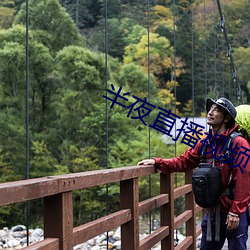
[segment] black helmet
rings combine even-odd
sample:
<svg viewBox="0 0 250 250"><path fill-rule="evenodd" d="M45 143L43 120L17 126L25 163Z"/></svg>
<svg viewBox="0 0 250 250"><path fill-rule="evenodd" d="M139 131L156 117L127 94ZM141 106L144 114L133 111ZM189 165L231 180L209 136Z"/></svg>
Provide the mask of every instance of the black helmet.
<svg viewBox="0 0 250 250"><path fill-rule="evenodd" d="M234 105L227 99L223 97L221 97L221 98L213 100L214 99L208 98L206 101L206 105L207 113L208 113L212 105L215 104L219 106L228 112L233 118L235 120L237 112Z"/></svg>

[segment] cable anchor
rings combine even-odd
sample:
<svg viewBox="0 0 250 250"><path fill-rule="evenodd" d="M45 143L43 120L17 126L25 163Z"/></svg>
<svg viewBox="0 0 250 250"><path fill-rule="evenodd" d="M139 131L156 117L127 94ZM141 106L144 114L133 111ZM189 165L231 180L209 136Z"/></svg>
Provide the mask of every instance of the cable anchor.
<svg viewBox="0 0 250 250"><path fill-rule="evenodd" d="M224 16L222 16L220 22L220 27L222 32L224 32L225 26L225 21Z"/></svg>
<svg viewBox="0 0 250 250"><path fill-rule="evenodd" d="M228 45L227 50L227 55L226 53L227 57L229 57L231 56L231 47L232 46Z"/></svg>

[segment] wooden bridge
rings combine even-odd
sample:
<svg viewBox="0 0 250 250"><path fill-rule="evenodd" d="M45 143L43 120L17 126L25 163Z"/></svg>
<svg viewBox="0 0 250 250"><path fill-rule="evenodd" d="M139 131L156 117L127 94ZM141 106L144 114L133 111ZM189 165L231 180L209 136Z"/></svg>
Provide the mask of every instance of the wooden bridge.
<svg viewBox="0 0 250 250"><path fill-rule="evenodd" d="M202 210L195 204L192 192L191 181L191 173L186 173L185 178L185 185L178 188L174 188L174 181L173 174L168 175L160 174L160 191L158 195L143 201L139 202L139 190L138 177L153 175L157 173L153 166L131 166L112 169L85 172L40 178L24 180L0 184L0 206L11 204L42 198L44 206L44 240L26 247L22 249L29 250L72 250L75 245L82 243L96 236L111 230L117 227L121 226L121 249L126 250L147 250L153 247L157 243L161 242L161 250L167 250L174 249L178 250L185 249L196 249L196 239L201 234L201 230L200 226L196 226L196 214ZM113 182L119 182L120 186L120 210L88 223L73 228L73 212L72 191L111 183ZM160 227L150 235L140 241L139 237L139 216L160 207ZM174 200L181 196L185 196L185 211L177 217L174 216ZM174 245L174 231L182 225L185 225L186 229L185 239L175 247Z"/></svg>

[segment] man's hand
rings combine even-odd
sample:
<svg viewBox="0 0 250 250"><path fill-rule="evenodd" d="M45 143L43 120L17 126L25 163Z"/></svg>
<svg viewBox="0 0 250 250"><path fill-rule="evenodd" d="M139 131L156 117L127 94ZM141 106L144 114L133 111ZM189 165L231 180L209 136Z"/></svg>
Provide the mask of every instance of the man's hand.
<svg viewBox="0 0 250 250"><path fill-rule="evenodd" d="M239 216L231 215L230 212L227 216L226 225L227 223L227 228L228 230L232 230L236 229L239 225L239 220L240 220Z"/></svg>
<svg viewBox="0 0 250 250"><path fill-rule="evenodd" d="M143 160L137 163L137 165L155 165L155 160L153 159L146 159L144 160Z"/></svg>

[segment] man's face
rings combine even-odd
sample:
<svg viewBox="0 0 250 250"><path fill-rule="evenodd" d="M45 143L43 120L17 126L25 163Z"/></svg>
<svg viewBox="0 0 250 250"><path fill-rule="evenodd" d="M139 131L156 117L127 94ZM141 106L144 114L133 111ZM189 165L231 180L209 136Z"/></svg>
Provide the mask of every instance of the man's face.
<svg viewBox="0 0 250 250"><path fill-rule="evenodd" d="M222 108L215 104L213 104L210 109L207 115L207 124L213 127L218 127L223 123L225 114L224 113Z"/></svg>

